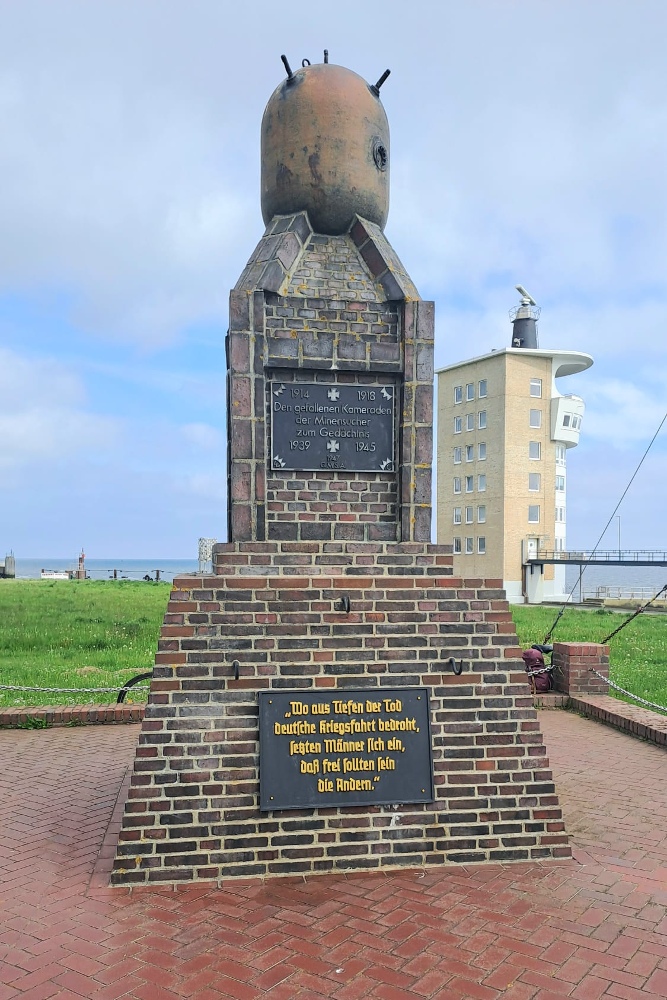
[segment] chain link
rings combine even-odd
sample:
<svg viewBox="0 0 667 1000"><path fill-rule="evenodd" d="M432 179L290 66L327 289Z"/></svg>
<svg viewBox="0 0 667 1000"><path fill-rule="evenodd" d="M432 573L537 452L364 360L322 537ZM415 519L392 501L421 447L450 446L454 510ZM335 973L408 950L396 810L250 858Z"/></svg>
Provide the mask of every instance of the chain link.
<svg viewBox="0 0 667 1000"><path fill-rule="evenodd" d="M67 689L61 688L50 688L21 686L5 685L0 685L0 690L41 692L56 693L88 693L117 692L123 689L124 685L112 687L96 688L71 688ZM148 689L150 685L134 685L128 689L133 691L143 689Z"/></svg>
<svg viewBox="0 0 667 1000"><path fill-rule="evenodd" d="M554 668L551 666L546 666L539 669L527 671L527 675L530 677L552 672Z"/></svg>
<svg viewBox="0 0 667 1000"><path fill-rule="evenodd" d="M648 701L624 689L610 680L594 668L589 668L597 677L606 682L609 686L642 704L648 707L667 714L667 707Z"/></svg>

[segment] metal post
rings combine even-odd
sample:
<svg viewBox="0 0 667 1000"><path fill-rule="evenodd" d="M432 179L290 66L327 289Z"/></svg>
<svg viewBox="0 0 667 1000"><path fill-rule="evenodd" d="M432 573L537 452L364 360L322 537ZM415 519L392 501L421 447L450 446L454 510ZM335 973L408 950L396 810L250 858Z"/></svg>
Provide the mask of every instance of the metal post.
<svg viewBox="0 0 667 1000"><path fill-rule="evenodd" d="M621 561L621 515L615 515L618 522L618 553L619 561Z"/></svg>

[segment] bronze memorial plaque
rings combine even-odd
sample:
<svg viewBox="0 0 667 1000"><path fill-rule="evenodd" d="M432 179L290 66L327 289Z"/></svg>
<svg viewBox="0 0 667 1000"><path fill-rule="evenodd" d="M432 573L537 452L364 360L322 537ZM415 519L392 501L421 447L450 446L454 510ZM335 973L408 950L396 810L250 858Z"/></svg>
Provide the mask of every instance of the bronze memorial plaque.
<svg viewBox="0 0 667 1000"><path fill-rule="evenodd" d="M300 691L271 691L259 693L260 781L260 811L353 805L428 802L434 800L428 690L421 687L407 689Z"/></svg>
<svg viewBox="0 0 667 1000"><path fill-rule="evenodd" d="M270 386L271 412L271 468L293 470L337 470L393 472L395 468L395 432L394 427L396 386L390 382L383 384L357 384L271 381Z"/></svg>

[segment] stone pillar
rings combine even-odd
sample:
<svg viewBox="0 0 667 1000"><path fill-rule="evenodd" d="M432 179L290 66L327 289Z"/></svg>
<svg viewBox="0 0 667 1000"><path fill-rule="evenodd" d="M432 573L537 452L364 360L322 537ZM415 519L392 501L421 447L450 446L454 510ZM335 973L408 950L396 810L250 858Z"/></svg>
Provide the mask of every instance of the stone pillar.
<svg viewBox="0 0 667 1000"><path fill-rule="evenodd" d="M609 647L592 643L555 643L552 658L555 668L553 676L556 690L574 697L585 695L607 695L609 692L607 683L594 674L592 668L609 678Z"/></svg>

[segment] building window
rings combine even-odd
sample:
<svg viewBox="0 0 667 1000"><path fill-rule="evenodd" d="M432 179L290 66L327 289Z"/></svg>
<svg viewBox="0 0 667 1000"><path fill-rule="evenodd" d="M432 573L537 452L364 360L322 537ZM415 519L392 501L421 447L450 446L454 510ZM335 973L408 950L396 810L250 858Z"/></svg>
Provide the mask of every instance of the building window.
<svg viewBox="0 0 667 1000"><path fill-rule="evenodd" d="M454 482L454 494L461 493L461 478L459 477L454 477L453 484Z"/></svg>
<svg viewBox="0 0 667 1000"><path fill-rule="evenodd" d="M529 505L528 510L528 523L539 523L540 519L540 505Z"/></svg>
<svg viewBox="0 0 667 1000"><path fill-rule="evenodd" d="M454 418L454 433L462 433L462 417L458 416Z"/></svg>
<svg viewBox="0 0 667 1000"><path fill-rule="evenodd" d="M556 460L558 464L565 465L566 463L566 447L563 445L556 445Z"/></svg>
<svg viewBox="0 0 667 1000"><path fill-rule="evenodd" d="M565 414L563 418L563 427L569 427L570 425L571 415L569 414Z"/></svg>
<svg viewBox="0 0 667 1000"><path fill-rule="evenodd" d="M486 554L486 541L485 536L478 536L478 554Z"/></svg>
<svg viewBox="0 0 667 1000"><path fill-rule="evenodd" d="M572 419L572 425L573 429L580 429L581 419L578 415L574 415Z"/></svg>
<svg viewBox="0 0 667 1000"><path fill-rule="evenodd" d="M466 385L466 401L470 401L474 400L475 396L475 389L474 384L471 383Z"/></svg>
<svg viewBox="0 0 667 1000"><path fill-rule="evenodd" d="M478 416L478 425L479 429L485 429L487 426L487 415L486 410L482 410L484 411L479 411Z"/></svg>
<svg viewBox="0 0 667 1000"><path fill-rule="evenodd" d="M555 486L556 490L563 491L565 490L565 477L561 475L556 475L555 480Z"/></svg>
<svg viewBox="0 0 667 1000"><path fill-rule="evenodd" d="M535 397L542 397L542 380L537 378L531 378L530 381L530 396Z"/></svg>
<svg viewBox="0 0 667 1000"><path fill-rule="evenodd" d="M466 462L472 462L474 459L474 445L466 445Z"/></svg>
<svg viewBox="0 0 667 1000"><path fill-rule="evenodd" d="M529 458L535 460L541 459L541 442L537 441L529 441Z"/></svg>
<svg viewBox="0 0 667 1000"><path fill-rule="evenodd" d="M531 428L540 428L542 424L542 411L535 409L530 409L529 424Z"/></svg>
<svg viewBox="0 0 667 1000"><path fill-rule="evenodd" d="M478 398L485 398L487 395L487 381L488 380L484 379L479 381L478 386Z"/></svg>
<svg viewBox="0 0 667 1000"><path fill-rule="evenodd" d="M486 505L481 505L477 507L477 519L478 523L486 523Z"/></svg>
<svg viewBox="0 0 667 1000"><path fill-rule="evenodd" d="M478 492L484 492L486 489L486 475L478 475Z"/></svg>
<svg viewBox="0 0 667 1000"><path fill-rule="evenodd" d="M463 398L463 386L455 386L454 389L454 403L457 404L461 403Z"/></svg>
<svg viewBox="0 0 667 1000"><path fill-rule="evenodd" d="M474 519L473 512L473 507L468 505L465 509L465 524L469 524L473 523Z"/></svg>
<svg viewBox="0 0 667 1000"><path fill-rule="evenodd" d="M474 539L471 537L465 537L465 554L474 554Z"/></svg>
<svg viewBox="0 0 667 1000"><path fill-rule="evenodd" d="M462 449L460 446L454 448L454 464L460 464L462 460Z"/></svg>
<svg viewBox="0 0 667 1000"><path fill-rule="evenodd" d="M462 551L461 537L453 537L453 552L456 554L460 554Z"/></svg>
<svg viewBox="0 0 667 1000"><path fill-rule="evenodd" d="M466 416L466 431L470 431L474 429L474 414L468 413Z"/></svg>
<svg viewBox="0 0 667 1000"><path fill-rule="evenodd" d="M480 442L478 445L478 460L483 461L481 460L486 460L487 453L486 442Z"/></svg>
<svg viewBox="0 0 667 1000"><path fill-rule="evenodd" d="M465 491L468 493L473 492L474 484L474 476L465 476Z"/></svg>
<svg viewBox="0 0 667 1000"><path fill-rule="evenodd" d="M453 515L453 524L460 524L462 517L462 507L455 507Z"/></svg>
<svg viewBox="0 0 667 1000"><path fill-rule="evenodd" d="M541 488L541 473L529 473L529 483L528 487L529 491L539 491Z"/></svg>

